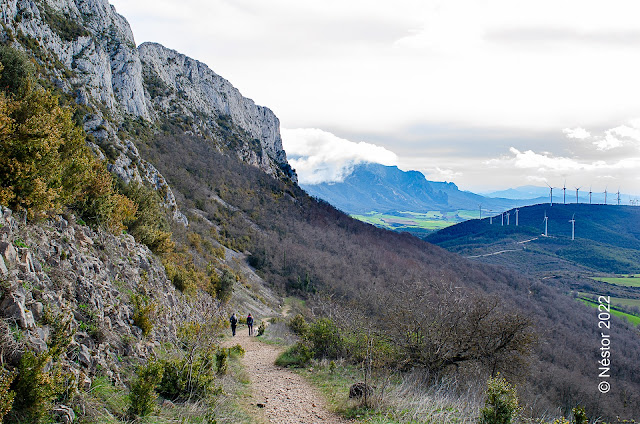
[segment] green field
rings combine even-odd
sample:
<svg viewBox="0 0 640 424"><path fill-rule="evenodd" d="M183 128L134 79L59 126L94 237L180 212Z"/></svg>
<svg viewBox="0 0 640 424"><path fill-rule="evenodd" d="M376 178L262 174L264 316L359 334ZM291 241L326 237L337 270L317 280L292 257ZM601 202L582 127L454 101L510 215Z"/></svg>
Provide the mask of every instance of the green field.
<svg viewBox="0 0 640 424"><path fill-rule="evenodd" d="M631 276L621 277L591 277L595 280L603 282L610 284L629 287L640 287L640 276L636 275Z"/></svg>
<svg viewBox="0 0 640 424"><path fill-rule="evenodd" d="M640 317L635 315L630 314L616 309L612 306L611 309L611 314L625 319L633 325L640 325ZM598 303L586 298L580 298L579 300L586 304L595 308L598 308L599 304ZM613 304L613 297L611 300Z"/></svg>
<svg viewBox="0 0 640 424"><path fill-rule="evenodd" d="M460 210L456 211L448 211L444 212L438 211L429 211L425 213L408 212L384 213L373 212L357 215L350 215L354 218L367 223L383 228L396 231L410 231L414 230L431 231L436 231L469 219L477 218L478 211Z"/></svg>

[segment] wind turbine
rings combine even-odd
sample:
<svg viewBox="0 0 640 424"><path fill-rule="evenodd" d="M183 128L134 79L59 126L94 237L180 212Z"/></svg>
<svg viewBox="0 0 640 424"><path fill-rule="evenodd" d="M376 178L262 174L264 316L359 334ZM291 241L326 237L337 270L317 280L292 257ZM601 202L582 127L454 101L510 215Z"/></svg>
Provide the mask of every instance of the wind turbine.
<svg viewBox="0 0 640 424"><path fill-rule="evenodd" d="M518 226L519 220L519 209L516 208L515 211L516 220L515 225Z"/></svg>
<svg viewBox="0 0 640 424"><path fill-rule="evenodd" d="M545 181L545 185L546 183L550 189L550 206L554 205L553 204L553 187L552 187L547 183Z"/></svg>
<svg viewBox="0 0 640 424"><path fill-rule="evenodd" d="M607 187L605 187L604 196L604 203L606 206L607 202Z"/></svg>
<svg viewBox="0 0 640 424"><path fill-rule="evenodd" d="M575 214L573 214L572 218L569 222L573 223L572 224L572 237L571 239L572 241L575 240Z"/></svg>
<svg viewBox="0 0 640 424"><path fill-rule="evenodd" d="M501 225L504 226L504 212L502 212L501 215Z"/></svg>
<svg viewBox="0 0 640 424"><path fill-rule="evenodd" d="M545 210L544 222L545 226L545 230L544 235L546 238L548 235L548 218Z"/></svg>
<svg viewBox="0 0 640 424"><path fill-rule="evenodd" d="M482 218L482 206L483 205L479 204L479 217L481 221Z"/></svg>
<svg viewBox="0 0 640 424"><path fill-rule="evenodd" d="M563 204L566 204L566 179L563 185Z"/></svg>
<svg viewBox="0 0 640 424"><path fill-rule="evenodd" d="M576 187L576 204L580 203L579 202L579 193L578 195L579 189L582 187Z"/></svg>
<svg viewBox="0 0 640 424"><path fill-rule="evenodd" d="M620 205L620 199L621 201L620 194L620 187L617 192L617 205Z"/></svg>
<svg viewBox="0 0 640 424"><path fill-rule="evenodd" d="M507 218L507 226L511 225L509 223L510 221L509 217L510 219L510 212L506 212Z"/></svg>
<svg viewBox="0 0 640 424"><path fill-rule="evenodd" d="M592 202L591 199L592 201L592 188L590 185L589 198L589 204L593 203Z"/></svg>

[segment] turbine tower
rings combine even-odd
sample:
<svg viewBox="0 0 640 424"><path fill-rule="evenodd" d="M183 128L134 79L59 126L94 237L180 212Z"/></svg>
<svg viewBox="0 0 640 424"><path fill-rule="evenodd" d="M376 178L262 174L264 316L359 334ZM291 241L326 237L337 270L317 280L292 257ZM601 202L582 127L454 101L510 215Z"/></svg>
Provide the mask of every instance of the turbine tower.
<svg viewBox="0 0 640 424"><path fill-rule="evenodd" d="M509 224L510 220L510 212L506 212L507 218L507 226L511 225Z"/></svg>
<svg viewBox="0 0 640 424"><path fill-rule="evenodd" d="M563 204L566 204L566 179L563 185Z"/></svg>
<svg viewBox="0 0 640 424"><path fill-rule="evenodd" d="M504 212L502 212L501 215L501 225L504 226Z"/></svg>
<svg viewBox="0 0 640 424"><path fill-rule="evenodd" d="M515 224L517 227L519 224L519 209L516 208L515 211L515 215L516 219Z"/></svg>
<svg viewBox="0 0 640 424"><path fill-rule="evenodd" d="M572 224L572 237L571 239L572 241L575 240L575 214L573 214L572 218L569 222L573 223Z"/></svg>
<svg viewBox="0 0 640 424"><path fill-rule="evenodd" d="M545 230L544 235L546 238L548 235L548 218L545 210L544 222L545 226Z"/></svg>
<svg viewBox="0 0 640 424"><path fill-rule="evenodd" d="M606 206L607 202L607 188L606 186L604 193L604 203Z"/></svg>
<svg viewBox="0 0 640 424"><path fill-rule="evenodd" d="M617 194L617 205L620 205L620 199L621 201L620 194L620 189L618 189Z"/></svg>
<svg viewBox="0 0 640 424"><path fill-rule="evenodd" d="M479 204L479 217L481 221L482 218L482 206L483 205Z"/></svg>
<svg viewBox="0 0 640 424"><path fill-rule="evenodd" d="M592 201L592 188L590 185L589 198L589 204L593 203L592 202L591 199Z"/></svg>
<svg viewBox="0 0 640 424"><path fill-rule="evenodd" d="M554 205L553 204L553 187L552 187L547 183L545 182L548 186L550 189L550 206Z"/></svg>
<svg viewBox="0 0 640 424"><path fill-rule="evenodd" d="M582 187L576 187L576 204L580 203L579 202L579 189Z"/></svg>

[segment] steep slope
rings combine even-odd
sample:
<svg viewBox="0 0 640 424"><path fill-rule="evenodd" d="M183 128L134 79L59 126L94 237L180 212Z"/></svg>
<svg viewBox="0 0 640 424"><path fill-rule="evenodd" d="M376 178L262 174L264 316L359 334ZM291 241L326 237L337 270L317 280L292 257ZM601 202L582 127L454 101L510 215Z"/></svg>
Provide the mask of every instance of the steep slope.
<svg viewBox="0 0 640 424"><path fill-rule="evenodd" d="M288 165L281 143L278 120L269 109L257 106L204 65L157 45L136 46L129 24L106 0L73 0L32 2L27 0L11 0L0 4L1 39L33 56L42 80L80 105L78 115L90 137L89 141L96 153L109 161L110 169L125 181L145 181L162 193L176 220L186 225L185 216L178 211L174 196L164 177L149 163L140 157L132 141L131 132L140 131L140 122L153 122L178 115L185 118L183 131L192 131L209 137L216 132L229 131L230 127L238 128L235 143L231 148L243 159L273 174L295 179L295 174ZM146 60L144 70L141 56Z"/></svg>
<svg viewBox="0 0 640 424"><path fill-rule="evenodd" d="M459 189L454 183L428 181L423 174L417 171L403 171L394 166L387 166L370 163L355 166L352 173L341 182L313 184L303 184L302 187L311 195L324 200L344 211L353 214L367 213L372 211L383 212L400 212L407 211L416 212L468 210L477 210L479 205L488 210L505 210L527 202L526 200L517 201L509 199L489 198Z"/></svg>

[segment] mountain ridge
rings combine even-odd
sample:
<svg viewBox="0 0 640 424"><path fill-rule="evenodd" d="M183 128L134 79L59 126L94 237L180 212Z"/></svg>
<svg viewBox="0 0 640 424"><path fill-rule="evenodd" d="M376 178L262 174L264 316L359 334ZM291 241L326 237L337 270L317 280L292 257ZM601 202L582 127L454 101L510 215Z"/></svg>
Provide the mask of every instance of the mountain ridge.
<svg viewBox="0 0 640 424"><path fill-rule="evenodd" d="M506 210L523 204L525 201L502 198L490 198L467 191L461 191L455 183L429 181L420 171L402 171L396 166L388 166L372 163L354 165L353 171L340 182L301 185L310 195L320 198L349 213L353 214L373 212L406 212L453 211L461 209L478 210L480 205L484 210ZM530 202L537 202L542 199L526 199Z"/></svg>

